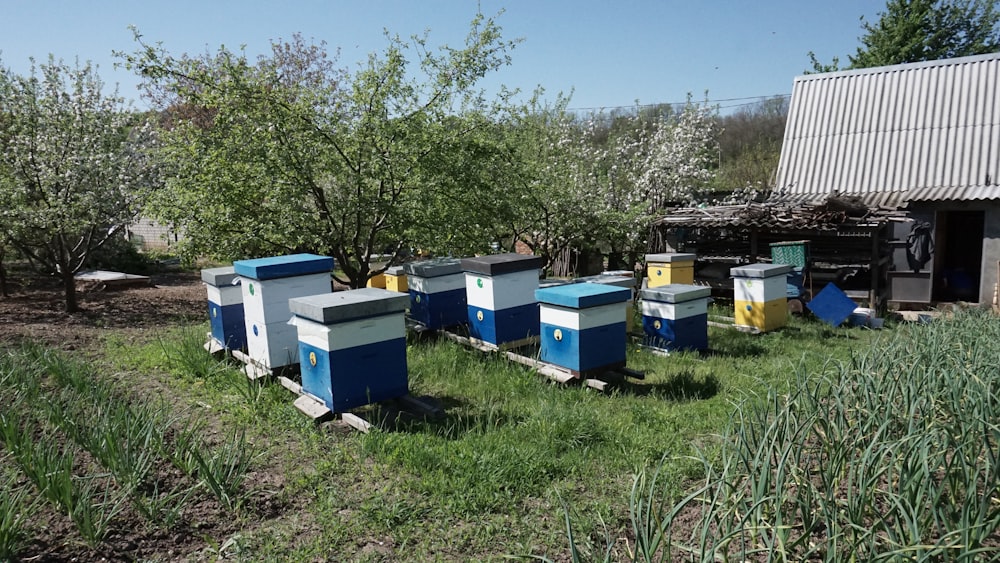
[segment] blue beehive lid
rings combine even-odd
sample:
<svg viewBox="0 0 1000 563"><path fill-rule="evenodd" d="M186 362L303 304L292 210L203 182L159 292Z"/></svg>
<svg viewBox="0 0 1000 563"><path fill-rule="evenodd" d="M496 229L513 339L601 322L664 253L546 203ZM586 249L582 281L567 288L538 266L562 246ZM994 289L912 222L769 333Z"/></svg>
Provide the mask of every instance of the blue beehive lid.
<svg viewBox="0 0 1000 563"><path fill-rule="evenodd" d="M238 277L233 266L210 268L201 270L201 278L203 282L216 287L227 286L233 285L234 280Z"/></svg>
<svg viewBox="0 0 1000 563"><path fill-rule="evenodd" d="M645 254L645 261L648 263L660 263L685 262L694 261L697 256L693 253L661 253L659 254Z"/></svg>
<svg viewBox="0 0 1000 563"><path fill-rule="evenodd" d="M668 284L652 288L642 288L639 293L641 299L647 301L653 301L669 303L678 303L711 297L711 287L683 284Z"/></svg>
<svg viewBox="0 0 1000 563"><path fill-rule="evenodd" d="M324 324L331 324L356 319L372 317L402 312L409 303L409 295L378 288L362 288L359 289L294 298L289 300L289 309L294 315Z"/></svg>
<svg viewBox="0 0 1000 563"><path fill-rule="evenodd" d="M774 264L759 263L731 268L730 273L731 277L754 278L767 278L782 275L786 275L792 271L792 266L784 264Z"/></svg>
<svg viewBox="0 0 1000 563"><path fill-rule="evenodd" d="M327 272L332 272L334 265L334 258L312 254L293 254L295 255L280 256L234 261L235 272L240 276L260 280L274 279Z"/></svg>
<svg viewBox="0 0 1000 563"><path fill-rule="evenodd" d="M462 272L462 265L460 260L453 258L438 258L427 260L407 263L403 265L404 270L408 275L426 278L438 277Z"/></svg>
<svg viewBox="0 0 1000 563"><path fill-rule="evenodd" d="M833 283L829 283L806 304L816 317L834 326L839 326L857 309L857 304Z"/></svg>
<svg viewBox="0 0 1000 563"><path fill-rule="evenodd" d="M461 259L461 264L463 271L493 276L509 273L540 269L544 260L539 256L511 253L501 254Z"/></svg>
<svg viewBox="0 0 1000 563"><path fill-rule="evenodd" d="M601 284L585 283L576 283L535 290L536 299L540 302L565 307L579 309L629 301L631 297L631 291L625 288Z"/></svg>
<svg viewBox="0 0 1000 563"><path fill-rule="evenodd" d="M396 265L398 266L394 266L388 267L385 271L386 275L396 276L400 276L405 275L405 271L403 266Z"/></svg>

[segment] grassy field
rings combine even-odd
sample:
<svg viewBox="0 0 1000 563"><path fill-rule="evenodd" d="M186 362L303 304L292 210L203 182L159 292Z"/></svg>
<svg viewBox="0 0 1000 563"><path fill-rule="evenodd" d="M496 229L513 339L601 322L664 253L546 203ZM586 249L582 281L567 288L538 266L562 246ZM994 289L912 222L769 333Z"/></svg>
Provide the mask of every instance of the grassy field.
<svg viewBox="0 0 1000 563"><path fill-rule="evenodd" d="M607 392L556 384L524 367L441 340L412 340L408 352L411 392L439 403L447 414L437 421L400 417L365 435L336 424L314 425L291 406L293 396L281 386L249 383L236 366L210 358L201 348L206 326L192 326L141 342L110 333L100 354L83 362L36 348L13 350L5 360L4 404L29 404L12 393L31 393L30 405L117 404L124 413L112 414L111 427L129 427L123 420L152 420L123 444L146 444L121 455L144 460L146 471L132 474L97 446L103 441L72 428L97 426L95 408L36 409L9 418L0 478L8 480L0 509L37 503L64 506L38 492L46 488L26 474L33 458L16 455L17 433L67 438L74 446L54 452L80 450L68 482L91 487L76 497L102 492L96 534L78 525L73 533L88 545L108 541L106 529L125 522L138 531L134 542L172 529L202 530L201 536L172 552L149 551L145 559L234 557L249 560L497 560L511 555L555 560L710 559L719 555L830 559L830 550L847 545L873 553L887 548L868 537L832 545L826 539L847 540L833 531L839 507L774 493L807 489L789 476L820 479L811 457L793 469L786 452L815 445L815 413L787 422L789 412L818 412L846 390L871 385L866 405L841 421L838 436L858 438L838 443L846 463L864 451L861 438L878 443L888 432L859 422L877 403L883 374L908 362L904 354L932 330L943 349L925 360L947 363L955 343L933 327L893 327L882 332L831 327L795 318L784 330L756 336L712 327L709 354L680 353L665 358L630 349L628 367L646 371L646 379L617 383ZM0 519L0 557L31 542L32 524L9 516L24 513L7 508L7 520ZM773 518L794 501L816 516L809 522L789 513L785 526ZM962 334L979 343L970 322L992 327L996 319L984 317L965 322ZM98 382L89 391L58 372L80 373ZM936 533L915 532L927 538L947 535L941 515ZM883 472L865 478L893 483L899 478ZM830 487L857 488L857 481L831 481ZM758 483L752 475L771 475L777 466L780 476ZM858 473L851 464L839 466L839 476ZM882 459L893 457L882 449L865 454ZM766 534L774 525L788 534ZM30 377L14 376L32 366ZM701 501L716 498L709 511Z"/></svg>

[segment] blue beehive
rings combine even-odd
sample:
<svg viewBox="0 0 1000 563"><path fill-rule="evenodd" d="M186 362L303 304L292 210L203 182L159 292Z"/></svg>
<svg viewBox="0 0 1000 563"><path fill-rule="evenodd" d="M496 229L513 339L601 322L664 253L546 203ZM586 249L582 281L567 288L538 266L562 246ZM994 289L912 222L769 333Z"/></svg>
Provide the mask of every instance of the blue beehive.
<svg viewBox="0 0 1000 563"><path fill-rule="evenodd" d="M233 350L244 350L246 346L246 338L245 319L241 289L238 285L237 277L233 266L205 269L201 271L202 281L206 284L208 308L212 338L223 348Z"/></svg>
<svg viewBox="0 0 1000 563"><path fill-rule="evenodd" d="M539 303L541 360L561 367L576 375L610 368L623 367L625 363L627 334L626 322L627 304L631 297L631 290L610 285L590 283L578 283L535 290L535 294Z"/></svg>
<svg viewBox="0 0 1000 563"><path fill-rule="evenodd" d="M378 288L364 288L355 290L290 299L289 306L294 316L290 322L297 330L299 359L303 391L321 400L333 412L343 412L364 405L400 397L408 393L408 382L406 356L406 335L404 311L408 301L407 295Z"/></svg>
<svg viewBox="0 0 1000 563"><path fill-rule="evenodd" d="M266 369L272 369L298 363L297 341L295 328L287 323L292 316L289 308L288 299L331 292L331 274L334 264L333 258L312 254L298 254L293 255L234 261L235 273L242 278L241 282L247 343L247 355L257 364Z"/></svg>
<svg viewBox="0 0 1000 563"><path fill-rule="evenodd" d="M666 350L706 350L708 346L708 325L707 306L711 291L709 287L681 284L669 284L653 288L647 288L640 291L642 318L645 345Z"/></svg>
<svg viewBox="0 0 1000 563"><path fill-rule="evenodd" d="M410 318L430 329L438 329L463 324L467 321L467 308L465 278L459 259L444 258L408 263L403 266L407 277L409 297Z"/></svg>
<svg viewBox="0 0 1000 563"><path fill-rule="evenodd" d="M541 257L510 253L462 259L461 263L465 274L465 283L467 298L467 310L470 336L483 342L496 346L523 341L537 336L539 329L539 314L535 291L538 287L539 270L542 264Z"/></svg>
<svg viewBox="0 0 1000 563"><path fill-rule="evenodd" d="M626 318L627 326L627 332L631 333L633 329L633 314L634 296L633 292L636 287L636 278L629 276L619 275L620 272L632 273L625 271L616 271L619 273L611 272L605 272L601 274L579 278L574 281L588 283L595 283L615 286L619 287L628 288L630 292L629 305Z"/></svg>

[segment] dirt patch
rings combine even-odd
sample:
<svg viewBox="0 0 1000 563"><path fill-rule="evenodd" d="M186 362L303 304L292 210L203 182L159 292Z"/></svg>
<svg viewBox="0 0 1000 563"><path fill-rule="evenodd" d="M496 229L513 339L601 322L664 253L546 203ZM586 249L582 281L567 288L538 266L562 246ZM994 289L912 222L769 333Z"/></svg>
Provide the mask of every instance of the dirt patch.
<svg viewBox="0 0 1000 563"><path fill-rule="evenodd" d="M150 286L115 289L105 288L99 284L78 283L79 313L65 313L62 289L58 280L23 275L10 280L8 297L0 297L0 348L27 340L84 355L97 354L103 344L103 337L113 331L137 337L156 334L168 327L206 320L206 292L197 272L174 271L151 275ZM31 540L19 554L24 560L67 561L128 561L151 558L159 560L212 559L212 554L204 552L207 538L227 538L244 525L273 516L283 508L274 504L273 494L256 496L246 512L238 518L220 508L217 502L204 491L198 491L188 501L180 524L169 529L152 526L128 506L116 517L106 539L94 549L83 544L70 519L47 502L39 503L31 517ZM167 491L184 480L174 467L161 467L157 483ZM12 469L12 460L6 459L0 446L0 462ZM18 486L32 488L31 484L22 479Z"/></svg>
<svg viewBox="0 0 1000 563"><path fill-rule="evenodd" d="M109 289L94 283L78 283L78 299L81 311L73 314L64 312L64 300L60 282L52 278L20 277L11 281L10 297L0 297L0 344L8 344L28 339L68 350L92 347L103 332L110 330L142 331L172 325L206 320L206 293L198 273L178 271L151 275L150 286L116 289Z"/></svg>

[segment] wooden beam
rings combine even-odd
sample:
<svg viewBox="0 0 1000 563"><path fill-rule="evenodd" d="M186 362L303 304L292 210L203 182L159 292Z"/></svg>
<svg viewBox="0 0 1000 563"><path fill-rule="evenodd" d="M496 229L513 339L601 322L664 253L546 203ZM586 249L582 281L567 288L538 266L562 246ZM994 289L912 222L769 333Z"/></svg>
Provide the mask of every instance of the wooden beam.
<svg viewBox="0 0 1000 563"><path fill-rule="evenodd" d="M882 229L873 229L870 231L872 240L871 251L871 259L869 269L870 270L871 286L868 305L873 309L877 309L878 305L877 300L878 299L879 279L881 275L880 256L880 247L879 242L881 237L880 233Z"/></svg>
<svg viewBox="0 0 1000 563"><path fill-rule="evenodd" d="M328 417L332 414L329 408L323 403L308 395L300 395L293 403L296 408L314 421L319 421Z"/></svg>
<svg viewBox="0 0 1000 563"><path fill-rule="evenodd" d="M364 433L368 433L372 426L369 422L358 416L351 413L342 413L341 418L344 423Z"/></svg>
<svg viewBox="0 0 1000 563"><path fill-rule="evenodd" d="M281 385L290 391L298 395L303 394L302 388L299 384L284 376L279 376L278 380Z"/></svg>

